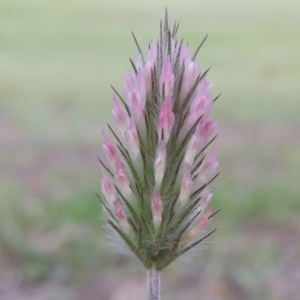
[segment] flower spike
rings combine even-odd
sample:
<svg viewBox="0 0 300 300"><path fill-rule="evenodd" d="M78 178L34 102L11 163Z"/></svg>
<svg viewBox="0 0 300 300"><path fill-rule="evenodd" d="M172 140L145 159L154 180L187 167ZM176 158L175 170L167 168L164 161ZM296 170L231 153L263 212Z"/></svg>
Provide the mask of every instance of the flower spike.
<svg viewBox="0 0 300 300"><path fill-rule="evenodd" d="M134 34L133 38L137 47L138 55L130 60L133 70L124 74L124 91L119 94L115 88L113 99L114 106L112 112L116 127L108 125L114 140L110 140L103 131L103 150L108 163L100 161L103 171L101 186L103 193L102 202L109 227L114 234L113 239L119 249L118 243L127 246L127 251L131 252L147 269L158 271L162 270L178 257L195 247L213 233L204 234L204 230L215 213L211 210L206 211L212 198L211 188L218 168L218 153L216 149L207 157L207 150L215 139L212 135L218 123L210 117L214 102L210 94L213 86L206 77L208 71L202 71L199 63L194 60L204 41L200 45L193 55L184 40L177 41L178 23L170 30L167 12L164 21L161 25L159 38L149 43L148 51L143 52Z"/></svg>

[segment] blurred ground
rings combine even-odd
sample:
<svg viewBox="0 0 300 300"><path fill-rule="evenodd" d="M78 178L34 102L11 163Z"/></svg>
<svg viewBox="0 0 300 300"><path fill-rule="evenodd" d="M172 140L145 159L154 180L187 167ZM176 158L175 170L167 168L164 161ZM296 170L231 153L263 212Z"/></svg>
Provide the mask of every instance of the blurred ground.
<svg viewBox="0 0 300 300"><path fill-rule="evenodd" d="M122 74L131 67L127 59L136 53L130 34L131 28L136 33L145 49L148 41L158 35L158 24L165 6L158 1L144 3L133 0L126 2L74 1L2 0L0 4L0 300L66 300L70 299L105 300L145 299L144 272L137 262L114 253L108 245L102 227L100 207L93 192L99 191L99 171L96 157L101 153L101 130L107 120L112 106L110 84L122 91ZM181 19L180 33L193 49L205 34L209 32L209 38L198 58L204 68L213 66L209 78L215 85L214 94L222 93L222 97L216 102L214 116L219 122L219 135L217 143L220 153L221 174L214 185L213 207L221 207L222 211L211 225L219 229L205 246L204 251L188 263L181 261L163 272L163 299L252 300L298 300L300 291L300 223L298 215L300 211L299 193L300 145L300 87L299 83L300 69L300 2L295 0L282 2L264 1L212 1L205 3L188 0L183 4L166 1L171 19Z"/></svg>

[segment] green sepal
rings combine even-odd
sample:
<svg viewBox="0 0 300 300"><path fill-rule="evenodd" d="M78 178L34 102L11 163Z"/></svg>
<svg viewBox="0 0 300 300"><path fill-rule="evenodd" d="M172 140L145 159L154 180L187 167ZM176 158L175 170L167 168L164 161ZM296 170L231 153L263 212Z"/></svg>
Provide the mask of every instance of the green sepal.
<svg viewBox="0 0 300 300"><path fill-rule="evenodd" d="M192 58L192 62L193 61L195 60L197 56L199 51L203 45L206 40L208 36L208 33L201 42L200 44L197 48Z"/></svg>
<svg viewBox="0 0 300 300"><path fill-rule="evenodd" d="M138 215L132 206L129 202L123 195L117 186L115 184L115 188L122 199L122 200L125 204L129 211L135 222L138 223L139 221L139 217Z"/></svg>

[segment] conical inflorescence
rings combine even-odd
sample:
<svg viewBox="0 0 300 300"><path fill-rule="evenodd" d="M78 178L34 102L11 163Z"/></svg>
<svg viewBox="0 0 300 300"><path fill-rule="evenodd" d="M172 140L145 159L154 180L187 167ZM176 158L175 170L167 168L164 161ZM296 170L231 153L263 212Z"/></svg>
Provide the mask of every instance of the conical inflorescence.
<svg viewBox="0 0 300 300"><path fill-rule="evenodd" d="M117 237L140 261L147 268L163 269L180 256L199 244L213 232L205 233L204 229L208 222L217 211L207 210L208 204L212 197L210 185L216 177L218 151L214 150L208 155L204 152L216 137L212 134L218 123L209 117L215 99L209 96L212 86L206 79L207 71L203 72L195 58L205 39L201 43L193 56L184 41L179 42L176 38L178 23L170 30L166 13L164 24L161 23L159 39L150 43L147 55L143 54L134 35L133 36L139 52L138 56L131 62L133 71L125 73L124 80L125 89L122 96L115 89L113 115L116 125L115 130L108 124L110 138L103 132L104 143L103 150L107 161L100 160L103 175L101 181L102 195L98 197L102 203L104 215L110 227Z"/></svg>

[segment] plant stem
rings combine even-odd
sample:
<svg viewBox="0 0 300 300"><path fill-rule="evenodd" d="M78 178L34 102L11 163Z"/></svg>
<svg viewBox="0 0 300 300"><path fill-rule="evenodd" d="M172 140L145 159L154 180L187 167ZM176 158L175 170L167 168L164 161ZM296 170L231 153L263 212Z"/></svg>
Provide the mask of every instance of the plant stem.
<svg viewBox="0 0 300 300"><path fill-rule="evenodd" d="M147 282L148 296L148 300L159 300L161 299L160 294L160 271L159 271L154 268L147 270Z"/></svg>

